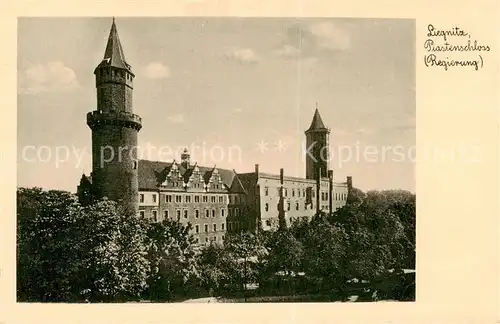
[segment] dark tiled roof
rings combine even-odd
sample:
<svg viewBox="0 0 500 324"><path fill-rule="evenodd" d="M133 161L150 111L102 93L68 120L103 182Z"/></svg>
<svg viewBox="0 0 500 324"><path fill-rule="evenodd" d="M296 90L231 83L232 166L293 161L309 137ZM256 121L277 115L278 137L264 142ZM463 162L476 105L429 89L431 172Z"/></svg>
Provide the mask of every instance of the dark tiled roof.
<svg viewBox="0 0 500 324"><path fill-rule="evenodd" d="M242 193L246 194L247 192L238 174L234 178L234 180L230 189L230 192L235 193Z"/></svg>
<svg viewBox="0 0 500 324"><path fill-rule="evenodd" d="M246 192L250 192L256 186L257 182L257 177L255 173L245 173L241 174L238 174L238 179L240 180L239 182L243 188Z"/></svg>
<svg viewBox="0 0 500 324"><path fill-rule="evenodd" d="M108 66L129 70L130 72L130 66L126 61L122 46L120 41L114 19L113 17L113 21L108 39L108 40L104 55L103 60L98 67Z"/></svg>
<svg viewBox="0 0 500 324"><path fill-rule="evenodd" d="M189 179L193 173L194 169L196 165L186 170L183 174L183 178L185 182L189 180Z"/></svg>
<svg viewBox="0 0 500 324"><path fill-rule="evenodd" d="M327 129L325 126L319 113L319 110L316 108L313 118L313 119L309 128L308 131L314 130L318 130Z"/></svg>
<svg viewBox="0 0 500 324"><path fill-rule="evenodd" d="M212 169L208 170L205 172L204 173L202 172L205 183L208 183L209 181L212 176L214 169L215 168L210 168ZM201 169L200 170L201 172Z"/></svg>
<svg viewBox="0 0 500 324"><path fill-rule="evenodd" d="M166 176L170 170L172 162L153 161L145 160L139 160L138 166L139 190L156 189L158 184L164 181ZM223 169L217 168L220 176L224 184L227 188L232 188L234 180L237 178L234 170ZM210 167L198 166L200 172L206 181L208 181L213 172L214 167ZM193 168L186 169L179 165L179 171L184 175L189 177L193 173Z"/></svg>

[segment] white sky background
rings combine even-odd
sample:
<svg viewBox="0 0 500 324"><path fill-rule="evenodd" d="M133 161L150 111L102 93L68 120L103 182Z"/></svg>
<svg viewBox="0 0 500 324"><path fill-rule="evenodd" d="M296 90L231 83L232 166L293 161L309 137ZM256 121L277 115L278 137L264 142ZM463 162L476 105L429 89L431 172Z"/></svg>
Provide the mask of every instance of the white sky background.
<svg viewBox="0 0 500 324"><path fill-rule="evenodd" d="M143 128L139 133L139 146L165 147L163 152L182 146L202 145L207 153L193 152L193 158L203 165L214 165L242 172L252 171L256 162L262 171L276 174L282 166L287 175L304 176L303 149L304 131L309 127L317 101L324 123L331 129L330 142L334 154L331 165L338 181L345 181L346 175L353 175L354 186L364 189L415 189L414 161L415 125L415 28L412 20L229 18L117 18L116 23L127 60L136 76L134 84L134 112L143 118ZM91 134L84 115L97 107L93 70L102 59L111 23L110 18L19 18L18 61L18 184L74 191L82 174L91 172ZM161 159L158 150L152 149L150 159ZM267 143L267 152L260 151L257 143ZM35 148L27 151L24 159L22 152L28 145ZM61 162L56 161L57 146ZM53 156L45 162L49 150ZM337 153L343 145L341 159Z"/></svg>

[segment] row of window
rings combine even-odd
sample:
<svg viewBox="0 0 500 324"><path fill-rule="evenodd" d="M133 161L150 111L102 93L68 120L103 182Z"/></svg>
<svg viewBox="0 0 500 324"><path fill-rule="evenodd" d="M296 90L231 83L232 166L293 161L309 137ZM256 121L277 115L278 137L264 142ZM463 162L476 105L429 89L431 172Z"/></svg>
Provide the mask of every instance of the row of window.
<svg viewBox="0 0 500 324"><path fill-rule="evenodd" d="M215 242L219 241L217 236L212 236L214 237L205 237L205 243L209 243L210 241ZM223 234L220 238L221 241L224 241L225 236ZM200 239L199 238L195 238L195 242L198 243L200 243Z"/></svg>
<svg viewBox="0 0 500 324"><path fill-rule="evenodd" d="M291 192L291 197L295 197L297 193L297 197L306 197L306 189L292 189ZM335 193L336 200L346 200L347 196L347 193ZM322 192L321 195L322 200L328 200L328 192ZM269 187L264 187L264 192L265 196L269 196ZM283 193L284 197L288 197L288 190L287 188L283 188ZM315 191L311 190L311 195L313 199L315 196ZM278 193L278 197L280 194L280 187L277 188Z"/></svg>
<svg viewBox="0 0 500 324"><path fill-rule="evenodd" d="M291 192L291 196L294 197L297 193L297 197L306 197L306 189L292 189ZM264 192L265 196L269 196L269 187L264 187ZM283 188L283 193L286 198L288 195L288 188ZM278 197L280 193L280 187L278 187L277 189ZM313 194L314 196L314 191Z"/></svg>
<svg viewBox="0 0 500 324"><path fill-rule="evenodd" d="M167 184L172 187L181 187L186 188L190 187L195 188L210 188L210 186L203 183L198 182L190 183L192 182L186 183L182 181L175 181L167 180L161 185L163 186L167 186ZM215 184L214 183L213 188L218 189L223 189L223 185Z"/></svg>
<svg viewBox="0 0 500 324"><path fill-rule="evenodd" d="M166 194L165 197L165 203L171 203L175 201L175 203L190 203L194 201L196 203L201 203L199 202L207 203L210 201L212 203L226 203L225 195L194 195L194 197L191 195L180 195ZM347 197L347 193L335 193L335 200L345 200ZM235 196L229 196L229 203L237 203L242 201L241 197ZM158 203L158 194L152 192L152 203ZM321 199L324 201L328 200L328 192L321 192ZM139 198L139 202L144 204L145 200L145 194L140 193ZM268 194L268 189L266 186L266 197ZM314 198L314 192L312 192L312 198ZM286 196L286 188L285 191L285 198ZM305 188L304 191L304 198L305 196Z"/></svg>
<svg viewBox="0 0 500 324"><path fill-rule="evenodd" d="M209 210L210 209L205 209L205 218L210 218L210 216L215 219L216 215L216 211L215 209ZM152 210L151 213L154 221L158 221L158 211L156 210ZM182 220L181 219L181 211L180 209L176 209L176 216L178 221ZM200 216L200 210L195 208L194 212L194 216L197 220ZM182 215L184 219L188 219L188 211L189 210L185 209L182 211ZM169 217L169 211L164 209L163 214L164 219L170 218ZM220 211L220 215L221 217L225 217L225 209L221 209ZM145 217L145 211L141 209L140 214L143 217Z"/></svg>
<svg viewBox="0 0 500 324"><path fill-rule="evenodd" d="M238 217L242 214L239 208L233 208L235 209L231 209L227 210L229 211L229 216L233 216Z"/></svg>
<svg viewBox="0 0 500 324"><path fill-rule="evenodd" d="M290 223L292 223L301 219L307 221L310 219L306 216L302 216L304 217L296 217L294 218L290 217ZM267 219L265 222L265 224L267 227L271 227L272 226L272 222L271 219Z"/></svg>
<svg viewBox="0 0 500 324"><path fill-rule="evenodd" d="M346 200L347 198L347 193L335 193L336 200Z"/></svg>
<svg viewBox="0 0 500 324"><path fill-rule="evenodd" d="M229 202L230 204L234 204L243 203L244 201L243 197L241 197L234 195L236 196L229 196Z"/></svg>
<svg viewBox="0 0 500 324"><path fill-rule="evenodd" d="M229 222L227 223L228 231L243 229L244 228L244 224L243 222L233 221L234 222Z"/></svg>
<svg viewBox="0 0 500 324"><path fill-rule="evenodd" d="M187 194L180 195L166 194L165 197L165 203L171 203L174 201L177 203L183 203L181 202L190 203L193 201L196 203L201 203L199 202L207 203L210 201L212 203L220 202L218 203L226 203L225 195L193 195L185 195ZM158 203L158 194L152 192L152 203ZM145 194L141 193L139 196L139 202L144 204L145 200Z"/></svg>
<svg viewBox="0 0 500 324"><path fill-rule="evenodd" d="M288 211L292 210L291 209L291 204L292 203L288 202L286 208L284 208ZM300 210L300 204L301 203L297 202L295 204L295 210ZM267 212L270 210L269 203L265 203L265 211ZM328 205L324 205L320 208L324 210L329 209L329 207ZM310 205L310 209L312 209L314 208L314 204L312 201L309 205ZM304 210L306 210L308 209L308 204L304 204ZM278 209L279 208L277 203L277 211ZM346 194L345 197L347 196Z"/></svg>
<svg viewBox="0 0 500 324"><path fill-rule="evenodd" d="M176 209L176 217L179 222L181 219L181 215L184 219L188 219L189 215L187 208L182 210L180 209ZM238 208L228 209L228 216L233 216L238 217L242 215L242 211ZM210 216L215 219L216 215L216 209L205 209L205 218L210 218ZM158 221L158 210L152 210L151 213L153 220ZM194 216L197 220L200 216L200 210L195 208L194 212ZM165 219L169 218L169 210L163 210L163 218ZM225 209L220 209L220 217L226 217ZM140 210L140 215L145 218L145 210Z"/></svg>
<svg viewBox="0 0 500 324"><path fill-rule="evenodd" d="M117 75L121 77L126 77L127 80L132 80L132 76L128 73L125 72L121 70L109 69L100 69L99 72L99 76L101 76L102 77L105 73L105 75L109 75L111 71L111 75L113 76Z"/></svg>
<svg viewBox="0 0 500 324"><path fill-rule="evenodd" d="M300 204L301 203L297 202L295 204L295 210L300 210ZM290 211L291 209L291 204L292 203L288 202L286 208L287 211ZM269 211L269 203L265 203L265 210L266 212ZM312 201L310 204L310 209L313 209L314 207L314 205ZM304 210L307 210L307 205L309 204L304 204ZM277 205L277 210L278 208L278 203Z"/></svg>
<svg viewBox="0 0 500 324"><path fill-rule="evenodd" d="M204 232L207 233L210 231L210 224L204 224ZM200 225L198 224L196 224L194 230L194 231L196 234L200 233ZM217 232L217 224L213 223L211 229L212 227L212 232ZM220 229L221 231L225 231L225 223L221 223Z"/></svg>

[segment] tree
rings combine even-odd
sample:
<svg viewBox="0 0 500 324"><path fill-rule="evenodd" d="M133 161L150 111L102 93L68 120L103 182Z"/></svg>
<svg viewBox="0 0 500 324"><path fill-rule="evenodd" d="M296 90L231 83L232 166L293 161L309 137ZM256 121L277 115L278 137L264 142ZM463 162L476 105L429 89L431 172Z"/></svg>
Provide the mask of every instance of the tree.
<svg viewBox="0 0 500 324"><path fill-rule="evenodd" d="M357 188L351 188L351 190L349 190L346 202L346 205L359 205L365 199L366 195L364 192Z"/></svg>
<svg viewBox="0 0 500 324"><path fill-rule="evenodd" d="M302 270L303 248L302 243L293 236L291 231L287 230L279 230L272 233L266 245L269 252L266 258L265 267L262 274L266 276L266 278L261 278L261 282L269 281L269 279L273 279L273 286L277 288L276 284L282 281L281 278L284 278L288 284L286 287L293 292L295 289L294 281L296 277Z"/></svg>
<svg viewBox="0 0 500 324"><path fill-rule="evenodd" d="M25 301L78 301L83 299L112 301L122 299L137 298L145 287L147 261L144 257L143 232L143 224L139 218L119 210L114 202L106 200L84 207L79 204L76 196L64 191L18 188L18 197L18 299Z"/></svg>
<svg viewBox="0 0 500 324"><path fill-rule="evenodd" d="M19 301L40 301L44 302L65 301L72 301L78 298L79 291L73 284L73 279L78 276L78 264L74 263L74 257L78 252L78 247L74 245L74 240L77 235L77 228L76 224L81 208L78 203L76 197L67 192L54 190L44 191L39 188L19 188L17 192L17 289Z"/></svg>
<svg viewBox="0 0 500 324"><path fill-rule="evenodd" d="M269 251L267 258L269 267L272 271L274 273L281 271L287 276L291 275L302 270L302 262L303 250L302 243L297 240L288 230L281 230L274 233L270 240L268 247Z"/></svg>
<svg viewBox="0 0 500 324"><path fill-rule="evenodd" d="M414 268L415 248L415 195L407 191L397 190L369 191L365 194L353 189L348 198L348 203L328 218L329 222L336 224L344 229L349 239L346 243L346 255L344 266L346 276L370 281L372 286L377 282L387 277L393 271L401 273L405 267Z"/></svg>
<svg viewBox="0 0 500 324"><path fill-rule="evenodd" d="M384 191L369 191L365 200L360 207L366 216L366 224L372 232L377 233L376 240L378 244L387 244L392 256L391 267L400 270L406 267L414 268L415 246L415 216L416 212L415 201L415 195L407 191L399 190L388 190Z"/></svg>
<svg viewBox="0 0 500 324"><path fill-rule="evenodd" d="M315 218L311 223L303 243L304 249L304 267L306 275L311 279L316 280L320 279L320 289L338 287L342 287L346 281L345 270L346 246L349 238L347 234L341 226L329 222L326 217Z"/></svg>
<svg viewBox="0 0 500 324"><path fill-rule="evenodd" d="M237 278L232 278L241 281L241 286L244 292L246 291L247 283L251 280L257 280L257 275L256 270L259 264L268 252L262 244L262 236L258 234L257 235L249 232L242 232L235 235L227 235L224 243L229 253L233 255L236 260L241 266L236 268L241 271L235 274Z"/></svg>
<svg viewBox="0 0 500 324"><path fill-rule="evenodd" d="M146 241L148 252L147 258L149 262L148 279L149 288L147 292L150 298L158 300L171 300L178 297L183 297L189 294L189 290L197 282L198 276L198 270L196 264L194 245L194 237L190 234L191 224L184 225L177 221L166 219L159 223L150 223L148 227Z"/></svg>
<svg viewBox="0 0 500 324"><path fill-rule="evenodd" d="M228 249L220 245L211 244L203 249L199 255L198 259L198 263L200 271L200 284L208 291L214 293L221 294L225 288L231 284L237 270L238 266L236 258L228 250Z"/></svg>
<svg viewBox="0 0 500 324"><path fill-rule="evenodd" d="M143 291L146 287L146 283L148 264L144 242L145 230L145 220L132 213L121 208L114 202L104 199L91 205L84 207L82 215L77 224L80 231L76 244L80 253L77 259L80 260L80 286L85 288L87 298L91 300L115 301L140 298Z"/></svg>

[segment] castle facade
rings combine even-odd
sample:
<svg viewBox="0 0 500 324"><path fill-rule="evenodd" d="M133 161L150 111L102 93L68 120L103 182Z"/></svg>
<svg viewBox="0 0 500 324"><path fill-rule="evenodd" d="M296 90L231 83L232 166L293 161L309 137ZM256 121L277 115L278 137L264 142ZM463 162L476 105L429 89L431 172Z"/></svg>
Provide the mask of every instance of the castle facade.
<svg viewBox="0 0 500 324"><path fill-rule="evenodd" d="M192 233L199 244L222 243L227 232L262 229L271 230L278 228L281 219L288 227L294 220L307 219L320 212L332 212L345 205L349 189L352 188L352 178L348 176L345 182L336 182L328 164L329 156L328 148L330 131L324 124L317 107L310 126L305 133L309 154L306 153L306 178L286 176L282 168L278 174L261 173L257 163L253 172L239 174L234 170L203 166L193 163L187 150L182 153L179 161L162 162L137 159L137 138L142 125L141 117L133 113L132 99L134 75L125 57L114 19L103 58L94 71L97 94L97 109L87 114L87 123L92 133L92 172L90 176L82 175L77 191L80 200L85 203L96 197L106 197L143 216L158 221L173 219L192 226Z"/></svg>

